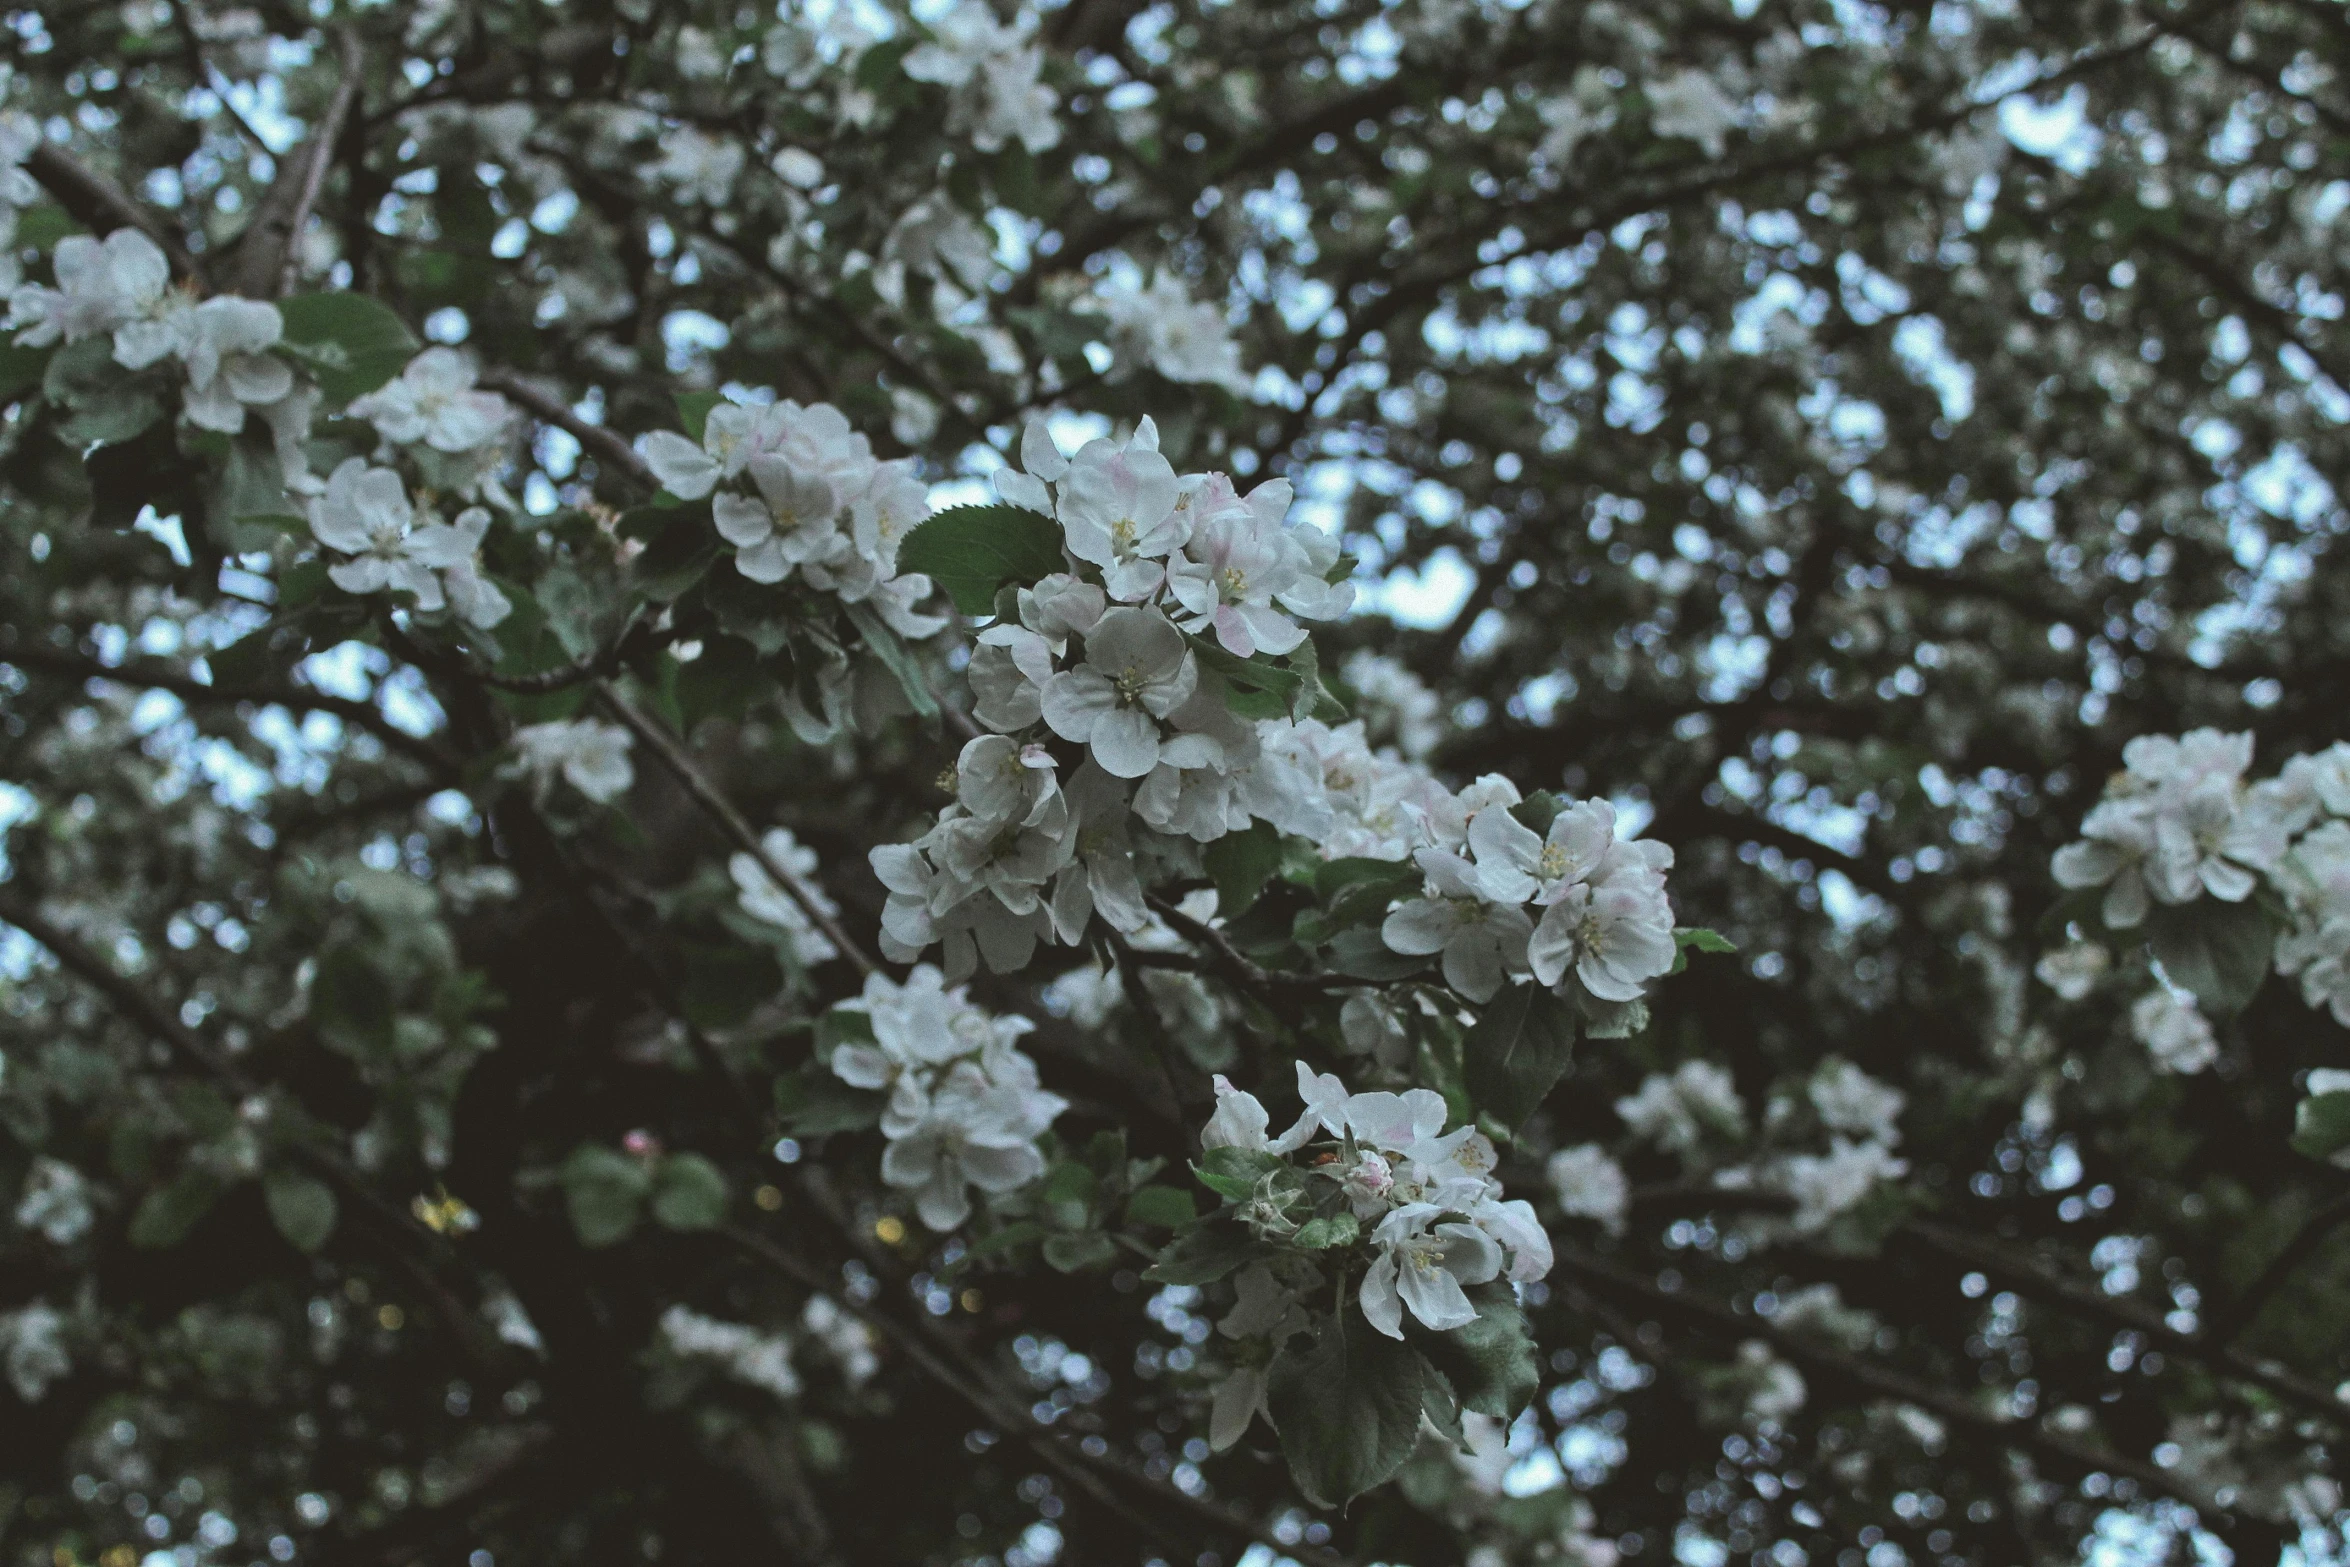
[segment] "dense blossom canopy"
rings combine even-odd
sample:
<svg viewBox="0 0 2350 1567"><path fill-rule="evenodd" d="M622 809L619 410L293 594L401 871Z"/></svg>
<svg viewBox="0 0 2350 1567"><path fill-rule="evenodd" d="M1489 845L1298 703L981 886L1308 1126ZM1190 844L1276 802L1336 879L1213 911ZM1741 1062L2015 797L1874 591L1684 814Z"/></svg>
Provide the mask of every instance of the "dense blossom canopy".
<svg viewBox="0 0 2350 1567"><path fill-rule="evenodd" d="M2332 0L1666 0L780 0L780 4L109 0L10 12L0 89L0 1561L58 1567L665 1561L1780 1567L2342 1559L2350 1382L2350 581L2341 564L2350 23Z"/></svg>

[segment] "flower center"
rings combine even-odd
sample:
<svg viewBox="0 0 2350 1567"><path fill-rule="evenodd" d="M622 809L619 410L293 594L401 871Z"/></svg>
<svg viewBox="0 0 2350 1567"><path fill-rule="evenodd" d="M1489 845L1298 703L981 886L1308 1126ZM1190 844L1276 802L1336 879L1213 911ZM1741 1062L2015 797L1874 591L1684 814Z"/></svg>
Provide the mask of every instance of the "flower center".
<svg viewBox="0 0 2350 1567"><path fill-rule="evenodd" d="M1554 843L1545 843L1537 860L1537 874L1546 879L1553 879L1564 875L1567 868L1567 857L1563 847Z"/></svg>
<svg viewBox="0 0 2350 1567"><path fill-rule="evenodd" d="M1148 679L1138 667L1130 665L1112 679L1122 705L1131 706L1138 705L1144 688L1148 683Z"/></svg>
<svg viewBox="0 0 2350 1567"><path fill-rule="evenodd" d="M1220 573L1225 595L1228 599L1237 600L1243 598L1247 591L1247 576L1241 568L1234 566L1228 566Z"/></svg>
<svg viewBox="0 0 2350 1567"><path fill-rule="evenodd" d="M1135 550L1138 534L1138 526L1132 518L1122 518L1113 523L1109 531L1114 552L1123 557L1131 554Z"/></svg>

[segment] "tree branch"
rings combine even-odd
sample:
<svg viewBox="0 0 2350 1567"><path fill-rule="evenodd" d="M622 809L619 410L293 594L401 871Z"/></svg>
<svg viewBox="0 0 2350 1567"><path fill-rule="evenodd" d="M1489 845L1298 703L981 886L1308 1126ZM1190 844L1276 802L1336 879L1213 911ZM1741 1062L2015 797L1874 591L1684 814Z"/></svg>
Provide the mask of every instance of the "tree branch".
<svg viewBox="0 0 2350 1567"><path fill-rule="evenodd" d="M227 706L246 702L328 713L373 734L389 748L428 768L436 778L453 778L458 770L450 758L429 741L398 727L373 703L328 695L295 685L211 684L147 658L111 666L91 657L20 641L17 645L0 645L0 661L24 670L166 691L192 703Z"/></svg>
<svg viewBox="0 0 2350 1567"><path fill-rule="evenodd" d="M70 215L95 234L103 235L127 226L148 235L164 252L174 278L184 282L201 282L201 267L179 238L168 231L159 219L110 180L46 140L26 158L24 166Z"/></svg>
<svg viewBox="0 0 2350 1567"><path fill-rule="evenodd" d="M701 771L692 758L673 737L625 700L609 678L595 681L597 695L620 722L672 773L702 809L742 851L751 855L843 956L869 976L880 969L803 880L768 853L758 835Z"/></svg>

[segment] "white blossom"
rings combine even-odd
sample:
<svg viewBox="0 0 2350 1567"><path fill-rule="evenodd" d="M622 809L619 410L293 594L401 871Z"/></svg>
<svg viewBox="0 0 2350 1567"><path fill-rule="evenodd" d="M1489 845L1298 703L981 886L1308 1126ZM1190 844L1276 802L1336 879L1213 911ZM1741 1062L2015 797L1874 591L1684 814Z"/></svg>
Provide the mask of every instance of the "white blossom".
<svg viewBox="0 0 2350 1567"><path fill-rule="evenodd" d="M419 354L391 382L351 402L349 414L369 420L384 439L398 444L421 443L440 453L458 454L494 445L512 418L512 407L498 394L477 389L475 369L465 356L447 347L431 347Z"/></svg>
<svg viewBox="0 0 2350 1567"><path fill-rule="evenodd" d="M1057 735L1089 747L1094 760L1111 776L1132 779L1147 776L1160 761L1162 734L1159 723L1190 698L1198 679L1196 660L1173 625L1153 609L1121 608L1105 612L1085 639L1084 659L1078 666L1054 674L1042 689L1042 717Z"/></svg>
<svg viewBox="0 0 2350 1567"><path fill-rule="evenodd" d="M72 1363L63 1340L64 1319L61 1313L38 1300L13 1312L0 1313L0 1361L17 1396L28 1404L40 1401L52 1383L72 1373Z"/></svg>
<svg viewBox="0 0 2350 1567"><path fill-rule="evenodd" d="M1034 1065L1017 1047L1017 1040L1034 1026L1024 1017L991 1017L969 1003L962 989L949 989L938 969L920 964L902 985L881 974L868 975L861 997L843 1007L870 1018L874 1043L837 1045L829 1064L836 1076L856 1087L889 1091L880 1129L888 1141L880 1172L886 1185L914 1192L917 1212L927 1226L941 1233L958 1227L970 1214L969 1188L1002 1195L1042 1176L1046 1160L1035 1144L1067 1103L1041 1087Z"/></svg>
<svg viewBox="0 0 2350 1567"><path fill-rule="evenodd" d="M1907 1162L1894 1156L1883 1143L1832 1137L1830 1150L1826 1155L1798 1154L1787 1158L1778 1182L1797 1205L1790 1223L1799 1234L1815 1233L1864 1200L1880 1182L1906 1174Z"/></svg>
<svg viewBox="0 0 2350 1567"><path fill-rule="evenodd" d="M717 208L726 205L747 159L740 142L710 135L689 124L666 130L661 137L662 158L652 169L653 176L676 185L679 200Z"/></svg>
<svg viewBox="0 0 2350 1567"><path fill-rule="evenodd" d="M20 286L11 297L7 326L17 329L17 343L37 347L76 341L146 319L161 308L171 284L168 260L153 240L134 228L116 229L102 241L87 235L70 235L58 240L51 257L56 287Z"/></svg>
<svg viewBox="0 0 2350 1567"><path fill-rule="evenodd" d="M1062 131L1054 115L1059 95L1040 81L1044 52L1034 39L1038 24L1035 14L1024 10L1010 26L1000 23L985 0L957 0L952 9L931 23L933 38L907 53L902 64L908 77L949 87L953 97L947 127L951 134L967 134L978 151L993 153L1015 139L1031 154L1048 150L1059 143Z"/></svg>
<svg viewBox="0 0 2350 1567"><path fill-rule="evenodd" d="M1629 1183L1621 1167L1596 1144L1586 1144L1553 1152L1547 1164L1545 1173L1562 1211L1571 1216L1597 1220L1610 1234L1621 1234L1625 1227L1629 1198Z"/></svg>
<svg viewBox="0 0 2350 1567"><path fill-rule="evenodd" d="M34 1159L13 1217L22 1229L38 1232L54 1245L69 1245L88 1231L94 1219L87 1182L73 1166L46 1156Z"/></svg>
<svg viewBox="0 0 2350 1567"><path fill-rule="evenodd" d="M1831 1057L1816 1070L1807 1087L1808 1096L1822 1123L1830 1130L1890 1146L1898 1145L1901 1136L1896 1123L1907 1099L1902 1092L1874 1078L1848 1061Z"/></svg>
<svg viewBox="0 0 2350 1567"><path fill-rule="evenodd" d="M1189 538L1189 518L1178 506L1180 495L1175 473L1156 448L1155 429L1120 444L1105 439L1089 442L1072 458L1059 482L1059 513L1070 554L1104 569L1104 585L1112 598L1131 603L1151 597L1165 578L1165 560Z"/></svg>
<svg viewBox="0 0 2350 1567"><path fill-rule="evenodd" d="M2043 954L2034 968L2035 975L2064 1001L2077 1002L2088 996L2111 967L2111 956L2103 946L2093 942L2075 941Z"/></svg>
<svg viewBox="0 0 2350 1567"><path fill-rule="evenodd" d="M1661 138L1685 138L1699 143L1708 159L1721 159L1726 149L1727 133L1736 125L1738 105L1707 72L1688 67L1668 77L1645 84L1652 130Z"/></svg>
<svg viewBox="0 0 2350 1567"><path fill-rule="evenodd" d="M2132 1036L2147 1049L2156 1069L2167 1073L2192 1074L2201 1072L2218 1058L2218 1044L2210 1022L2202 1015L2192 995L2168 984L2159 984L2134 1002L2129 1013Z"/></svg>
<svg viewBox="0 0 2350 1567"><path fill-rule="evenodd" d="M1251 381L1242 365L1238 345L1232 341L1224 312L1209 302L1193 300L1181 277L1162 269L1154 273L1148 288L1138 288L1124 275L1113 278L1095 291L1094 298L1121 344L1166 379L1180 383L1217 385L1237 395L1246 395Z"/></svg>
<svg viewBox="0 0 2350 1567"><path fill-rule="evenodd" d="M1386 917L1381 929L1382 940L1391 950L1408 955L1442 954L1446 982L1466 997L1479 1002L1490 1001L1510 974L1524 971L1533 923L1518 904L1490 899L1475 866L1458 855L1434 848L1419 850L1413 858L1427 878L1423 896L1406 902Z"/></svg>
<svg viewBox="0 0 2350 1567"><path fill-rule="evenodd" d="M619 726L592 719L552 720L518 729L512 738L521 764L543 789L557 772L589 799L606 804L624 794L634 783L633 767L628 756L633 737Z"/></svg>
<svg viewBox="0 0 2350 1567"><path fill-rule="evenodd" d="M659 1320L662 1338L669 1351L681 1357L714 1361L733 1379L788 1400L798 1397L802 1384L791 1362L789 1341L785 1336L701 1315L682 1305L671 1305Z"/></svg>
<svg viewBox="0 0 2350 1567"><path fill-rule="evenodd" d="M1694 1060L1682 1063L1672 1074L1651 1073L1634 1095L1618 1100L1614 1107L1632 1135L1684 1156L1695 1153L1705 1142L1744 1135L1746 1109L1727 1070L1711 1062Z"/></svg>

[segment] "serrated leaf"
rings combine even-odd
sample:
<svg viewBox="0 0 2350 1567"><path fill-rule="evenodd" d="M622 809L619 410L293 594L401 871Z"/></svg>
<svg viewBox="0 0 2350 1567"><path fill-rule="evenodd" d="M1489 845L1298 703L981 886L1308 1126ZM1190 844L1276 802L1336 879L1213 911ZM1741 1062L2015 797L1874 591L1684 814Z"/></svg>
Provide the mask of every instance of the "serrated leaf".
<svg viewBox="0 0 2350 1567"><path fill-rule="evenodd" d="M1575 1019L1565 1002L1540 985L1509 986L1496 996L1466 1035L1463 1046L1465 1084L1479 1109L1513 1129L1523 1124L1568 1068L1575 1036Z"/></svg>
<svg viewBox="0 0 2350 1567"><path fill-rule="evenodd" d="M975 616L992 615L998 590L1008 584L1025 586L1066 568L1060 524L1041 514L1007 504L954 507L934 514L907 535L899 550L899 571L925 573L948 594L961 614Z"/></svg>
<svg viewBox="0 0 2350 1567"><path fill-rule="evenodd" d="M323 1182L299 1171L283 1170L272 1172L263 1182L263 1195L270 1218L281 1235L300 1252L313 1253L320 1249L332 1233L338 1219L338 1204L334 1192Z"/></svg>
<svg viewBox="0 0 2350 1567"><path fill-rule="evenodd" d="M292 296L279 302L285 352L305 365L329 400L338 406L378 388L400 373L421 347L402 320L390 308L370 296L349 292L325 292Z"/></svg>
<svg viewBox="0 0 2350 1567"><path fill-rule="evenodd" d="M1236 1201L1245 1200L1253 1194L1258 1182L1266 1176L1286 1167L1283 1161L1270 1153L1224 1146L1204 1150L1200 1161L1191 1167L1200 1182L1223 1196Z"/></svg>
<svg viewBox="0 0 2350 1567"><path fill-rule="evenodd" d="M654 1218L665 1228L681 1231L700 1231L714 1228L724 1221L728 1191L724 1176L706 1157L689 1152L673 1154L662 1161L654 1179L651 1203Z"/></svg>
<svg viewBox="0 0 2350 1567"><path fill-rule="evenodd" d="M1210 639L1188 632L1185 637L1201 667L1222 680L1229 708L1237 716L1251 720L1289 718L1305 681L1298 673L1262 657L1241 659Z"/></svg>
<svg viewBox="0 0 2350 1567"><path fill-rule="evenodd" d="M1268 1403L1293 1479L1307 1499L1323 1507L1339 1506L1391 1477L1415 1449L1432 1371L1416 1349L1377 1333L1355 1312L1322 1321L1310 1342L1292 1341L1268 1367Z"/></svg>
<svg viewBox="0 0 2350 1567"><path fill-rule="evenodd" d="M1210 1283L1271 1251L1237 1223L1212 1217L1174 1236L1145 1274L1145 1278L1155 1283L1195 1286Z"/></svg>
<svg viewBox="0 0 2350 1567"><path fill-rule="evenodd" d="M1353 1213L1341 1213L1313 1219L1301 1227L1294 1238L1294 1244L1305 1250L1325 1250L1351 1245L1359 1238L1360 1226Z"/></svg>
<svg viewBox="0 0 2350 1567"><path fill-rule="evenodd" d="M1230 832L1208 844L1201 858L1218 894L1217 912L1227 919L1239 916L1256 903L1265 885L1281 864L1281 834L1267 822L1256 821L1244 832Z"/></svg>
<svg viewBox="0 0 2350 1567"><path fill-rule="evenodd" d="M1415 1336L1415 1341L1433 1365L1443 1373L1464 1408L1505 1420L1514 1417L1534 1395L1541 1381L1536 1346L1511 1285L1497 1280L1464 1291L1479 1314L1476 1322L1448 1332Z"/></svg>
<svg viewBox="0 0 2350 1567"><path fill-rule="evenodd" d="M858 629L868 650L874 653L895 678L913 710L924 719L935 723L939 716L939 708L919 662L904 642L868 601L845 605L849 618Z"/></svg>

